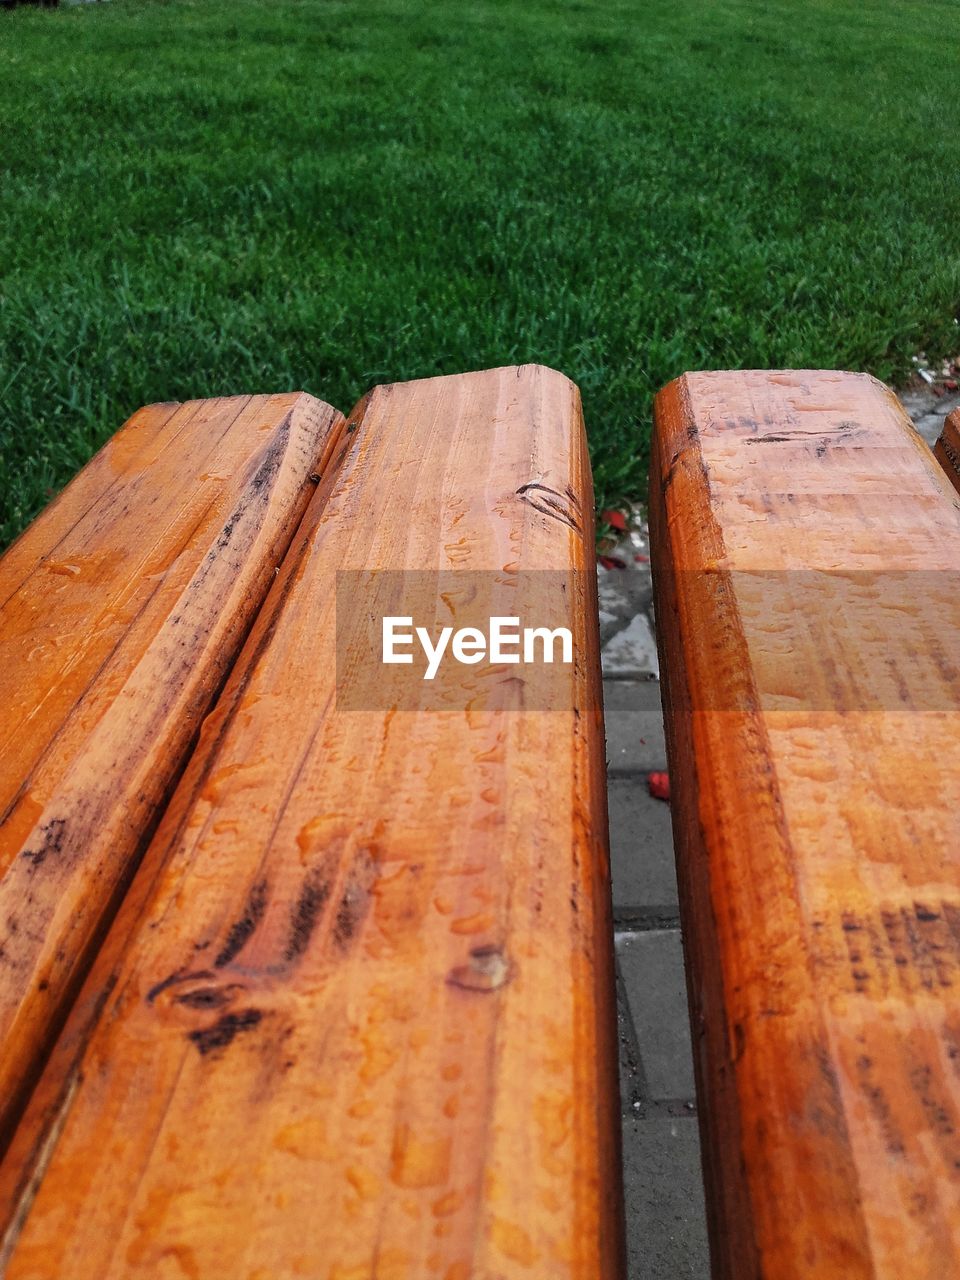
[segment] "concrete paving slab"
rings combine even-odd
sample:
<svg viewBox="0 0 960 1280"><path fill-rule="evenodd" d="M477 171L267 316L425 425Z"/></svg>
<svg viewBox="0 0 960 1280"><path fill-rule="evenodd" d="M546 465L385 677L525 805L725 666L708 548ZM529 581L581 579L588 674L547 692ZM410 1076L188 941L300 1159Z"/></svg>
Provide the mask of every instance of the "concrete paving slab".
<svg viewBox="0 0 960 1280"><path fill-rule="evenodd" d="M614 909L625 930L618 933L618 1018L629 1280L710 1280L686 996L679 931L659 924L676 921L677 897L669 806L648 796L645 774L666 768L660 689L652 621L653 611L649 569L601 572L598 578L603 666Z"/></svg>
<svg viewBox="0 0 960 1280"><path fill-rule="evenodd" d="M600 634L602 643L622 625L622 620L616 615L605 610L601 607L599 611Z"/></svg>
<svg viewBox="0 0 960 1280"><path fill-rule="evenodd" d="M600 610L621 625L625 624L640 612L649 612L652 604L652 576L649 567L643 569L598 571L598 593ZM601 633L601 640L608 638Z"/></svg>
<svg viewBox="0 0 960 1280"><path fill-rule="evenodd" d="M667 768L659 682L652 680L626 681L604 680L604 707L606 730L608 771L611 776L628 773L646 773Z"/></svg>
<svg viewBox="0 0 960 1280"><path fill-rule="evenodd" d="M647 1094L653 1101L694 1100L695 1089L681 940L679 930L651 930L642 932L618 932L615 940L618 965L639 1050Z"/></svg>
<svg viewBox="0 0 960 1280"><path fill-rule="evenodd" d="M637 613L623 629L619 630L601 645L601 664L604 677L636 678L643 677L659 679L659 662L653 630L646 613Z"/></svg>
<svg viewBox="0 0 960 1280"><path fill-rule="evenodd" d="M668 803L650 797L643 777L610 778L608 782L608 803L614 911L649 908L677 910L678 902L670 808Z"/></svg>
<svg viewBox="0 0 960 1280"><path fill-rule="evenodd" d="M638 1119L628 1116L623 1121L625 1196L629 1280L709 1280L710 1274L697 1122L695 1118L653 1117Z"/></svg>

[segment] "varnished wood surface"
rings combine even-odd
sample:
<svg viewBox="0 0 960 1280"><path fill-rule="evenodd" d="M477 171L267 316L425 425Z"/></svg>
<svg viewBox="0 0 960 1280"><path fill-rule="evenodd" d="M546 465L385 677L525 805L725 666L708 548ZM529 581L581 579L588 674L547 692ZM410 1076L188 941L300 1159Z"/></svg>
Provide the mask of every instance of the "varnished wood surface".
<svg viewBox="0 0 960 1280"><path fill-rule="evenodd" d="M183 767L187 752L270 584L314 488L311 479L343 420L335 411L305 395L294 394L155 405L139 410L0 560L0 701L3 745L0 769L0 1146L5 1138L116 902Z"/></svg>
<svg viewBox="0 0 960 1280"><path fill-rule="evenodd" d="M623 1277L614 1008L590 473L576 388L558 373L531 366L376 388L351 416L341 468L318 492L54 1054L0 1174L6 1278L187 1277L230 1280L495 1280ZM543 570L544 607L562 606L576 637L577 664L557 672L564 694L552 709L489 710L482 680L464 667L459 699L446 710L344 709L336 703L335 573L339 570L484 570L508 581L526 568ZM457 615L457 596L431 602Z"/></svg>
<svg viewBox="0 0 960 1280"><path fill-rule="evenodd" d="M720 1277L917 1279L960 1277L960 501L888 391L868 377L833 373L689 373L658 396L651 482L651 530L674 820L715 1274Z"/></svg>
<svg viewBox="0 0 960 1280"><path fill-rule="evenodd" d="M935 455L956 489L960 493L960 410L955 410L946 418L943 430L934 448Z"/></svg>

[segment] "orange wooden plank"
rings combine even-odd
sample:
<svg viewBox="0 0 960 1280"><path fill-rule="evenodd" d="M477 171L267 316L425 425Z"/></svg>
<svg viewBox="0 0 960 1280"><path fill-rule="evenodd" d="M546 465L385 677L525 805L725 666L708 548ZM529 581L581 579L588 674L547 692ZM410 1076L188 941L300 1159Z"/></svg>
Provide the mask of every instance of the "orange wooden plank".
<svg viewBox="0 0 960 1280"><path fill-rule="evenodd" d="M331 447L343 418L307 395L291 394L148 406L131 419L0 560L0 702L4 743L0 797L0 1143L4 1140L135 864L149 840L158 811L172 791L202 720L243 640L314 489L310 477Z"/></svg>
<svg viewBox="0 0 960 1280"><path fill-rule="evenodd" d="M350 419L349 451L335 478L322 484L75 1010L0 1176L7 1278L152 1276L360 1278L621 1277L622 1271L614 1005L590 474L577 389L559 374L531 366L376 388ZM485 572L509 589L530 569L524 600L567 617L576 639L576 663L557 667L552 709L493 709L490 672L466 666L446 685L447 709L343 708L336 693L335 573L347 570ZM448 576L442 599L424 587L423 605L459 618L462 599Z"/></svg>
<svg viewBox="0 0 960 1280"><path fill-rule="evenodd" d="M934 454L956 489L960 493L960 410L956 410L946 417L942 432L934 448Z"/></svg>
<svg viewBox="0 0 960 1280"><path fill-rule="evenodd" d="M824 372L687 374L658 396L651 480L651 530L672 795L715 1275L722 1277L874 1277L895 1280L960 1276L960 770L960 503L890 392L866 376Z"/></svg>

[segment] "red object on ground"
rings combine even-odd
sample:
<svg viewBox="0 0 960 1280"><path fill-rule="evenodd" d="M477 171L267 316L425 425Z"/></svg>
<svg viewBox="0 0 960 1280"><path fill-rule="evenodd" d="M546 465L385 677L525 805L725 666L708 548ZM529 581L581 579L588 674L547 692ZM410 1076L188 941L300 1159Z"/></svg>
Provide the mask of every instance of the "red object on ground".
<svg viewBox="0 0 960 1280"><path fill-rule="evenodd" d="M625 515L621 512L613 510L605 510L600 512L600 519L620 531L626 531L627 526Z"/></svg>
<svg viewBox="0 0 960 1280"><path fill-rule="evenodd" d="M605 569L626 569L626 564L621 558L601 554L597 557L599 562Z"/></svg>
<svg viewBox="0 0 960 1280"><path fill-rule="evenodd" d="M655 798L669 802L670 796L669 776L667 772L653 772L648 775L648 787L650 795Z"/></svg>

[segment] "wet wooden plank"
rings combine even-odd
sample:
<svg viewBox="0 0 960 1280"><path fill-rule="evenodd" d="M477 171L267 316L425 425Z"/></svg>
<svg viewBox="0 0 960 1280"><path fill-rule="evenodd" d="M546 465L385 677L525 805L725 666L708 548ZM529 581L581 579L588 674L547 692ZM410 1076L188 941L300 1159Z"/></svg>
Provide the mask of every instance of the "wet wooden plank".
<svg viewBox="0 0 960 1280"><path fill-rule="evenodd" d="M652 542L672 795L715 1273L722 1277L960 1277L960 872L957 861L960 814L960 503L889 391L868 377L850 373L689 373L658 396L651 482Z"/></svg>
<svg viewBox="0 0 960 1280"><path fill-rule="evenodd" d="M182 770L187 753L262 600L315 487L310 479L343 423L340 414L308 396L291 394L152 405L137 412L0 560L0 732L4 741L0 786L0 1143L6 1137L126 883Z"/></svg>
<svg viewBox="0 0 960 1280"><path fill-rule="evenodd" d="M960 410L955 410L946 418L942 432L934 448L934 454L956 489L960 493Z"/></svg>
<svg viewBox="0 0 960 1280"><path fill-rule="evenodd" d="M591 487L578 392L562 375L530 366L378 388L350 416L347 453L335 477L322 485L203 736L0 1172L7 1278L155 1276L368 1278L623 1277L613 981ZM575 663L557 666L548 702L533 707L527 675L464 666L415 709L403 710L362 685L359 710L337 689L336 573L373 570L359 603L374 615L390 595L379 574L402 571L425 612L461 620L475 585L489 579L524 597L526 613L566 617L575 639ZM499 685L514 691L503 705L490 690Z"/></svg>

